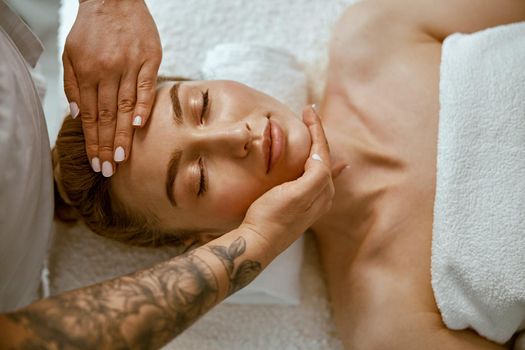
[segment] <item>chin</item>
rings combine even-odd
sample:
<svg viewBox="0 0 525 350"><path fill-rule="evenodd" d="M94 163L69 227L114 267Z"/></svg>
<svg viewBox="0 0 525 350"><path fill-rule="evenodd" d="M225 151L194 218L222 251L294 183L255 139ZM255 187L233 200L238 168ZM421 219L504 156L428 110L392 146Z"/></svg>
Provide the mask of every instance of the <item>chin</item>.
<svg viewBox="0 0 525 350"><path fill-rule="evenodd" d="M295 178L301 176L304 171L304 166L309 155L311 147L311 138L307 127L302 122L298 122L299 125L293 125L289 130L287 141L286 156L289 166L290 171L294 173Z"/></svg>

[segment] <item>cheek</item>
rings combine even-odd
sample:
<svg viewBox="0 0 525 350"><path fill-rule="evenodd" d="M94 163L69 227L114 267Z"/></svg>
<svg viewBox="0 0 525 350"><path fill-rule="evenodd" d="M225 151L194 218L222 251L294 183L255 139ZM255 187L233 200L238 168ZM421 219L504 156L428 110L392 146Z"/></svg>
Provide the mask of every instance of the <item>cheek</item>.
<svg viewBox="0 0 525 350"><path fill-rule="evenodd" d="M229 179L222 182L221 188L214 193L214 211L219 216L225 219L236 220L243 218L250 205L265 192L271 187L269 186L265 186L258 181L251 179L246 179L234 181L233 179Z"/></svg>

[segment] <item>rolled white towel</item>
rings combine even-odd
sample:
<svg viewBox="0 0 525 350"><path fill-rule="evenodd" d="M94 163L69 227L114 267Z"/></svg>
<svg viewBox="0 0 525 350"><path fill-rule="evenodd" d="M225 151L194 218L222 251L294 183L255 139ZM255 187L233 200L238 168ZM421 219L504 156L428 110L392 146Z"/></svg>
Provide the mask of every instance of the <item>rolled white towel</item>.
<svg viewBox="0 0 525 350"><path fill-rule="evenodd" d="M432 254L432 284L437 304L441 312L444 323L451 329L471 328L493 341L504 343L524 325L525 315L525 97L525 22L498 27L469 35L455 34L446 39L443 45L440 82L440 116Z"/></svg>
<svg viewBox="0 0 525 350"><path fill-rule="evenodd" d="M233 80L243 83L267 94L277 99L285 104L296 113L300 113L307 101L307 78L304 72L291 54L285 51L257 45L229 43L227 44L219 44L208 52L202 70L202 78L208 80ZM249 285L226 300L230 303L265 304L300 304L300 273L303 256L303 242L302 237L279 256Z"/></svg>

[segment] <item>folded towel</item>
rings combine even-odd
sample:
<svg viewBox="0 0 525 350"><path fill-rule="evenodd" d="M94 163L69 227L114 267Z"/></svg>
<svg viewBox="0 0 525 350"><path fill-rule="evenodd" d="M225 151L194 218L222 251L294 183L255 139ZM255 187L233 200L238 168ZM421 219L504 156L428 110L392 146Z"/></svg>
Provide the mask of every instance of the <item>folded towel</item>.
<svg viewBox="0 0 525 350"><path fill-rule="evenodd" d="M448 37L443 44L440 83L440 118L438 144L437 174L432 251L432 284L437 304L441 312L444 323L451 329L471 328L492 341L503 343L522 327L525 316L525 63L525 22L490 29L469 35L457 34Z"/></svg>
<svg viewBox="0 0 525 350"><path fill-rule="evenodd" d="M293 56L284 50L257 45L236 43L218 45L207 53L203 66L201 74L204 80L233 80L243 83L267 94L279 100L292 109L295 113L299 113L307 102L307 77ZM270 303L285 304L299 304L300 298L300 268L302 261L302 238L290 246L287 250L278 257L249 285L226 300L225 302L266 304Z"/></svg>

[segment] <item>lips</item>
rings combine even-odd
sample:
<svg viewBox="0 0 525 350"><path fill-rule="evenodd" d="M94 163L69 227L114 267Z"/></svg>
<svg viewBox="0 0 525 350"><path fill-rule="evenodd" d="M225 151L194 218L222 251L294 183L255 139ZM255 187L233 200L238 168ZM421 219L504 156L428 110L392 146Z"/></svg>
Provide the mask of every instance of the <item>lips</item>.
<svg viewBox="0 0 525 350"><path fill-rule="evenodd" d="M274 121L268 118L268 122L265 128L263 135L263 151L267 174L273 169L281 156L284 144L284 135L283 131L279 125Z"/></svg>
<svg viewBox="0 0 525 350"><path fill-rule="evenodd" d="M268 173L270 169L271 160L272 156L272 149L271 151L272 146L271 127L271 123L269 119L264 130L263 135L263 140L262 145L263 153L265 164L266 173Z"/></svg>

